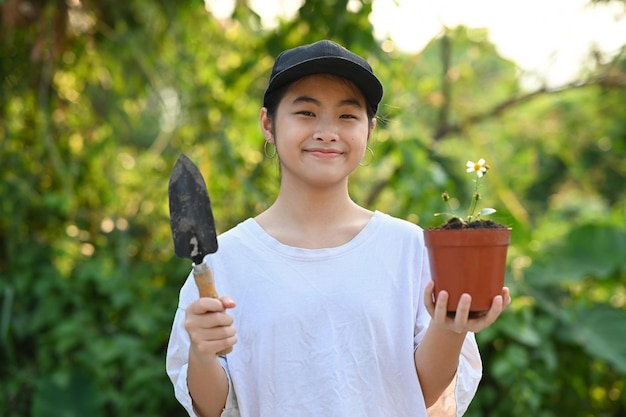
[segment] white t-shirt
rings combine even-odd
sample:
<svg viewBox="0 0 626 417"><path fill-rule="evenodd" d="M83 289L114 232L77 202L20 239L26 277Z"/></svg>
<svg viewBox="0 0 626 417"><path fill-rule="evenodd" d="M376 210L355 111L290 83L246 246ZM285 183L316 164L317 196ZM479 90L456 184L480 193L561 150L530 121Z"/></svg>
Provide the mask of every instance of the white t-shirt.
<svg viewBox="0 0 626 417"><path fill-rule="evenodd" d="M430 317L423 303L423 293L430 276L422 228L377 211L358 235L342 246L325 249L303 249L284 245L266 233L252 218L218 237L219 250L205 259L212 269L218 291L233 298L238 306L228 311L234 318L238 341L231 353L221 359L230 381L230 390L223 416L262 417L423 417L427 415L414 361L414 351L425 334ZM189 345L189 337L183 326L185 310L199 295L191 274L182 288L167 353L167 371L175 387L175 395L191 416L195 416L186 382ZM474 336L470 332L463 346L455 387L450 387L446 410L439 404L438 415L463 415L475 393L483 370Z"/></svg>

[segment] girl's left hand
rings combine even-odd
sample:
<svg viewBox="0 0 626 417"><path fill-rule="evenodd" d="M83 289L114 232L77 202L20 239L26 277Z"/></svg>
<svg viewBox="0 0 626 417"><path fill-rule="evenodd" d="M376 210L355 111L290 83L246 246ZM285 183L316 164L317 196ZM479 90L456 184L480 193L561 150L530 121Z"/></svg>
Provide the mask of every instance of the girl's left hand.
<svg viewBox="0 0 626 417"><path fill-rule="evenodd" d="M434 300L434 283L432 280L426 287L424 295L424 302L429 313L433 320L432 324L440 328L449 330L459 334L467 332L478 332L494 323L504 309L508 307L511 301L510 293L508 287L503 287L501 295L497 295L493 300L489 311L484 315L478 318L469 319L469 314L471 302L471 296L468 294L464 294L460 297L455 316L450 318L447 314L447 309L448 293L445 291L440 291L435 304Z"/></svg>

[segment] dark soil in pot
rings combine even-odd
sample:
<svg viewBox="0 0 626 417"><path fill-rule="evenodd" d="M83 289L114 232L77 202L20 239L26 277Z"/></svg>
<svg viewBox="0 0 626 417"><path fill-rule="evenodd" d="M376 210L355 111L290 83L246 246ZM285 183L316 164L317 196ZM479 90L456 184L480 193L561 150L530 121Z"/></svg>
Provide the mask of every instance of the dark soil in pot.
<svg viewBox="0 0 626 417"><path fill-rule="evenodd" d="M490 220L479 219L468 223L463 221L456 217L451 218L445 223L439 226L433 227L428 230L439 230L462 229L493 229L508 228L508 227Z"/></svg>

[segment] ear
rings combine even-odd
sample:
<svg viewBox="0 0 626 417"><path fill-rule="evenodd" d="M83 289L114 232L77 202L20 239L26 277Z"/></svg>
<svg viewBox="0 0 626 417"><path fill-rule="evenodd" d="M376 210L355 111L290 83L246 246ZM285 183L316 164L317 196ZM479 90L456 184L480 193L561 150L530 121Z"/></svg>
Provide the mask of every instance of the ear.
<svg viewBox="0 0 626 417"><path fill-rule="evenodd" d="M371 121L371 124L369 129L369 133L371 134L377 125L378 119L375 117L373 117Z"/></svg>
<svg viewBox="0 0 626 417"><path fill-rule="evenodd" d="M263 107L260 111L259 118L260 125L262 133L266 141L270 143L274 144L274 136L273 132L272 119L268 115L267 108Z"/></svg>
<svg viewBox="0 0 626 417"><path fill-rule="evenodd" d="M368 143L369 143L370 138L373 131L377 125L377 121L376 117L375 117L371 119L371 121L369 127L367 139Z"/></svg>

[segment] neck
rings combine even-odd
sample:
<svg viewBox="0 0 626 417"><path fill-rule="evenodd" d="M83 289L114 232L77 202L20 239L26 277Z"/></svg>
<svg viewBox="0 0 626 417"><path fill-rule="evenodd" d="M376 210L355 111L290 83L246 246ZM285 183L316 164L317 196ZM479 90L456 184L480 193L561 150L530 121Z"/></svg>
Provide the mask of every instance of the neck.
<svg viewBox="0 0 626 417"><path fill-rule="evenodd" d="M344 210L353 206L354 203L350 197L348 191L347 181L336 185L320 187L319 188L302 186L301 184L282 184L276 203L289 207L297 213L301 213L305 215L317 214L325 216L340 213Z"/></svg>
<svg viewBox="0 0 626 417"><path fill-rule="evenodd" d="M256 217L257 222L272 236L282 242L289 245L307 248L315 248L339 246L353 238L368 222L372 213L353 202L348 193L347 186L327 187L316 189L297 187L289 187L283 184L276 200L270 208Z"/></svg>

